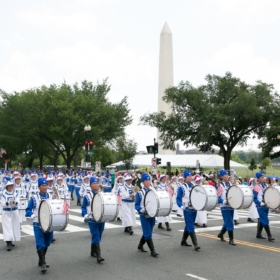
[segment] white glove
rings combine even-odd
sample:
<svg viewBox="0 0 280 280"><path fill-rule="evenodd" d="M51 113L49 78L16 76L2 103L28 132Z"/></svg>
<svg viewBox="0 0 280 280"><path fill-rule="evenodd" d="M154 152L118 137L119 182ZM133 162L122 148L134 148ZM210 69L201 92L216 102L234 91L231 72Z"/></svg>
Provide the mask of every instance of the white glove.
<svg viewBox="0 0 280 280"><path fill-rule="evenodd" d="M227 205L227 200L224 200L223 203L225 205Z"/></svg>
<svg viewBox="0 0 280 280"><path fill-rule="evenodd" d="M145 213L146 212L145 208L142 208L140 211L141 213Z"/></svg>
<svg viewBox="0 0 280 280"><path fill-rule="evenodd" d="M91 214L86 214L84 217L84 219L88 219L90 215Z"/></svg>
<svg viewBox="0 0 280 280"><path fill-rule="evenodd" d="M262 202L261 201L260 206L265 206L266 204Z"/></svg>
<svg viewBox="0 0 280 280"><path fill-rule="evenodd" d="M35 219L36 215L35 217L35 214L32 214L30 218L33 219Z"/></svg>
<svg viewBox="0 0 280 280"><path fill-rule="evenodd" d="M182 210L185 210L185 206L183 204L181 207Z"/></svg>

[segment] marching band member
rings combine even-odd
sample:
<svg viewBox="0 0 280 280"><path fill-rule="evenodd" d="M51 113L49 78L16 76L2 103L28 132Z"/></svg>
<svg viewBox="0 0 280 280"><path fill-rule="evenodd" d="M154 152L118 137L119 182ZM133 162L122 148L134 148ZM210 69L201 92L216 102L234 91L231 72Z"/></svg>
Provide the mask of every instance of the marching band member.
<svg viewBox="0 0 280 280"><path fill-rule="evenodd" d="M128 174L125 178L125 184L120 186L122 199L122 226L124 226L125 227L124 232L130 233L131 236L133 233L132 227L136 227L135 206L133 190L132 181L132 177Z"/></svg>
<svg viewBox="0 0 280 280"><path fill-rule="evenodd" d="M73 202L74 198L73 195L75 188L75 178L73 172L70 172L68 177L67 179L68 189L71 195L71 199Z"/></svg>
<svg viewBox="0 0 280 280"><path fill-rule="evenodd" d="M55 188L57 189L58 193L60 199L64 199L64 197L66 197L68 193L68 189L66 185L65 183L64 185L63 178L59 176L58 178L57 176L57 182L56 180Z"/></svg>
<svg viewBox="0 0 280 280"><path fill-rule="evenodd" d="M83 179L83 182L80 188L80 189L79 193L82 199L83 202L83 198L91 189L90 190L89 179L90 179L89 176L85 176Z"/></svg>
<svg viewBox="0 0 280 280"><path fill-rule="evenodd" d="M40 191L38 189L37 174L33 173L32 173L30 177L31 177L29 185L27 187L28 198L30 199L31 196L36 194Z"/></svg>
<svg viewBox="0 0 280 280"><path fill-rule="evenodd" d="M172 188L174 193L172 197L172 201L173 203L172 208L172 212L177 212L178 206L177 208L176 200L176 196L178 187L177 182L177 177L175 176L172 177L171 188Z"/></svg>
<svg viewBox="0 0 280 280"><path fill-rule="evenodd" d="M20 221L19 214L18 210L19 198L18 194L14 191L14 186L13 182L9 181L8 180L5 187L1 198L2 210L2 224L3 230L4 240L7 244L7 251L11 251L12 246L16 246L11 242L16 241L20 241L21 236L20 233Z"/></svg>
<svg viewBox="0 0 280 280"><path fill-rule="evenodd" d="M178 189L182 184L183 186L184 180L183 176L179 176L178 179L177 186L176 199L177 201L177 195ZM176 201L177 209L177 215L178 217L182 217L183 215L183 210L179 207L178 206Z"/></svg>
<svg viewBox="0 0 280 280"><path fill-rule="evenodd" d="M223 226L220 232L217 237L221 239L221 241L225 241L225 240L223 236L228 230L229 240L229 244L235 246L233 234L234 227L233 222L234 213L234 209L229 206L227 202L226 197L227 190L229 186L229 181L228 183L229 177L228 172L225 170L221 170L220 169L219 174L221 178L220 183L218 187L217 193L218 197L218 203L220 203L220 207L222 215L224 222Z"/></svg>
<svg viewBox="0 0 280 280"><path fill-rule="evenodd" d="M253 200L253 202L250 207L249 210L249 216L247 220L249 222L254 222L253 218L254 219L259 219L259 215L257 210L256 205ZM250 178L249 183L249 185L252 191L253 191L253 188L255 184L255 180L254 178Z"/></svg>
<svg viewBox="0 0 280 280"><path fill-rule="evenodd" d="M198 245L194 226L197 213L197 211L190 206L189 201L189 197L190 189L193 188L192 179L192 175L191 171L187 170L185 170L183 174L185 179L185 183L181 185L178 189L176 200L178 207L182 209L184 214L185 223L185 227L181 243L182 246L192 246L187 243L187 239L189 235L191 238L196 251L200 249Z"/></svg>
<svg viewBox="0 0 280 280"><path fill-rule="evenodd" d="M146 193L151 190L150 186L151 186L150 178L149 174L143 173L141 177L141 179L143 184L143 188L136 194L135 203L135 209L138 211L140 218L141 225L143 233L139 243L138 248L142 252L148 252L144 249L143 245L147 242L149 248L151 252L151 256L156 257L158 256L158 254L155 250L153 242L152 237L153 228L155 224L155 218L153 218L145 216L145 212L146 212L144 204L144 198Z"/></svg>
<svg viewBox="0 0 280 280"><path fill-rule="evenodd" d="M54 192L54 186L53 182L54 184L53 180L54 181L53 177L47 177L46 182L47 180L48 186L47 193L48 191L49 195L53 196L55 195ZM58 197L55 198L58 199Z"/></svg>
<svg viewBox="0 0 280 280"><path fill-rule="evenodd" d="M18 195L19 199L25 199L25 203L27 195L25 187L22 183L21 181L21 177L15 177L15 191ZM23 210L19 210L19 214L20 222L21 223L24 221L26 221L25 213L25 209L21 209ZM25 205L27 206L26 203Z"/></svg>
<svg viewBox="0 0 280 280"><path fill-rule="evenodd" d="M196 225L200 224L204 227L207 227L207 211L205 210L201 211L197 211L197 214L195 222ZM202 185L202 178L197 174L194 179L196 185Z"/></svg>
<svg viewBox="0 0 280 280"><path fill-rule="evenodd" d="M167 231L171 231L171 229L169 225L169 222L172 222L172 218L170 214L169 216L163 217L159 217L157 218L158 226L159 229L164 229L164 226L163 228L162 223L165 223L166 225ZM167 178L165 174L162 174L160 177L160 184L157 186L156 191L161 191L163 190L168 191L168 186L166 182Z"/></svg>
<svg viewBox="0 0 280 280"><path fill-rule="evenodd" d="M81 209L82 211L82 216L86 219L92 236L91 243L91 256L96 257L99 264L101 262L105 260L101 256L100 244L105 225L105 222L95 222L92 217L91 208L91 203L94 195L100 191L99 188L99 179L95 177L91 177L90 180L90 185L91 191L87 193L83 200Z"/></svg>
<svg viewBox="0 0 280 280"><path fill-rule="evenodd" d="M119 207L119 213L117 219L119 221L121 220L122 214L122 209L121 207L122 203L121 186L123 186L123 176L119 175L118 175L116 179L116 181L112 191L115 195L117 195Z"/></svg>
<svg viewBox="0 0 280 280"><path fill-rule="evenodd" d="M37 265L41 267L41 273L45 273L49 267L46 263L45 257L48 249L53 239L53 232L43 232L40 227L38 220L38 212L41 200L53 199L47 192L48 188L47 181L43 178L39 178L38 183L39 193L32 196L29 201L28 206L26 210L26 217L33 219L33 227L36 245L37 253L39 257L39 261Z"/></svg>
<svg viewBox="0 0 280 280"><path fill-rule="evenodd" d="M77 198L77 206L81 206L81 197L79 193L83 180L81 174L81 172L78 172L78 176L76 177L75 186L75 190Z"/></svg>
<svg viewBox="0 0 280 280"><path fill-rule="evenodd" d="M264 228L268 236L268 240L271 241L275 240L272 236L270 231L269 222L268 216L269 208L263 201L264 197L264 194L262 184L265 183L265 178L263 174L259 172L256 173L257 183L254 185L253 190L254 198L254 202L256 205L259 216L260 217L258 221L257 229L257 233L256 237L261 239L265 239L265 237L263 237L261 233L263 228Z"/></svg>

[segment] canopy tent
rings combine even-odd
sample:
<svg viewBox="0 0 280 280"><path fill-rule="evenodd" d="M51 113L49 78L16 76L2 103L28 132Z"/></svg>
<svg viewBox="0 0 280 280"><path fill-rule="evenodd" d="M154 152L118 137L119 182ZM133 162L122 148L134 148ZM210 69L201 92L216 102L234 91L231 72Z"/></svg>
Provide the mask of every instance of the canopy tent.
<svg viewBox="0 0 280 280"><path fill-rule="evenodd" d="M208 155L203 154L169 155L161 155L157 154L156 157L161 159L161 166L166 166L169 161L172 167L185 167L196 168L198 160L200 164L200 167L205 168L224 168L224 158L216 154L212 154ZM148 155L137 155L134 157L132 165L135 166L151 166L151 161L154 156L150 154ZM238 163L234 161L230 161L230 168L247 168L247 166ZM110 166L120 166L125 164L122 161L111 164Z"/></svg>

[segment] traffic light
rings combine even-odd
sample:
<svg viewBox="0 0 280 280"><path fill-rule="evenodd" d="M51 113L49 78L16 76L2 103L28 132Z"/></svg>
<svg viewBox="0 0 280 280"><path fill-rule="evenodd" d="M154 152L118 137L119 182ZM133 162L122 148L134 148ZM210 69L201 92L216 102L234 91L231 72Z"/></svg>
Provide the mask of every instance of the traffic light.
<svg viewBox="0 0 280 280"><path fill-rule="evenodd" d="M149 154L153 154L154 152L154 146L146 146L147 152Z"/></svg>
<svg viewBox="0 0 280 280"><path fill-rule="evenodd" d="M90 141L89 144L89 150L92 151L93 149L94 142L92 141Z"/></svg>
<svg viewBox="0 0 280 280"><path fill-rule="evenodd" d="M154 153L157 154L158 152L158 142L155 142L154 145Z"/></svg>
<svg viewBox="0 0 280 280"><path fill-rule="evenodd" d="M89 141L85 141L85 151L89 151L88 150Z"/></svg>
<svg viewBox="0 0 280 280"><path fill-rule="evenodd" d="M161 158L157 158L156 161L158 166L159 165L161 164Z"/></svg>

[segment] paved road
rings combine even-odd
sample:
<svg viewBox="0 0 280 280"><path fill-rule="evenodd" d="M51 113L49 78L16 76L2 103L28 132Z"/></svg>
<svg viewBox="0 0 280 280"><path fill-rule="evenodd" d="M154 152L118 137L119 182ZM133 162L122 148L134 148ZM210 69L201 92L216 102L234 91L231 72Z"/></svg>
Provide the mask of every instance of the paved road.
<svg viewBox="0 0 280 280"><path fill-rule="evenodd" d="M246 222L248 211L238 211L241 224L236 227L235 236L237 246L233 247L224 242L220 242L216 237L222 223L221 215L218 209L209 212L208 228L197 227L198 242L201 247L201 252L196 252L193 248L179 246L184 226L184 220L173 214L172 232L168 232L164 230L154 229L154 243L157 251L160 255L156 259L151 257L149 253L138 252L136 248L141 234L141 229L139 225L135 228L135 234L131 236L124 233L120 222L108 223L105 229L101 245L102 255L105 259L104 264L97 264L95 259L89 256L90 248L90 236L87 226L81 217L77 206L73 206L70 212L69 226L65 232L56 234L56 242L48 249L47 260L50 266L46 275L41 275L37 263L37 257L31 223L27 221L22 227L22 241L17 244L13 251L7 252L3 240L0 247L0 279L14 280L37 279L80 279L127 280L131 279L140 280L152 279L156 280L179 279L185 280L198 279L219 280L244 279L248 280L253 279L277 279L279 275L280 237L280 215L270 213L271 228L273 235L277 240L273 243L255 238L256 224ZM2 232L1 223L0 232Z"/></svg>

